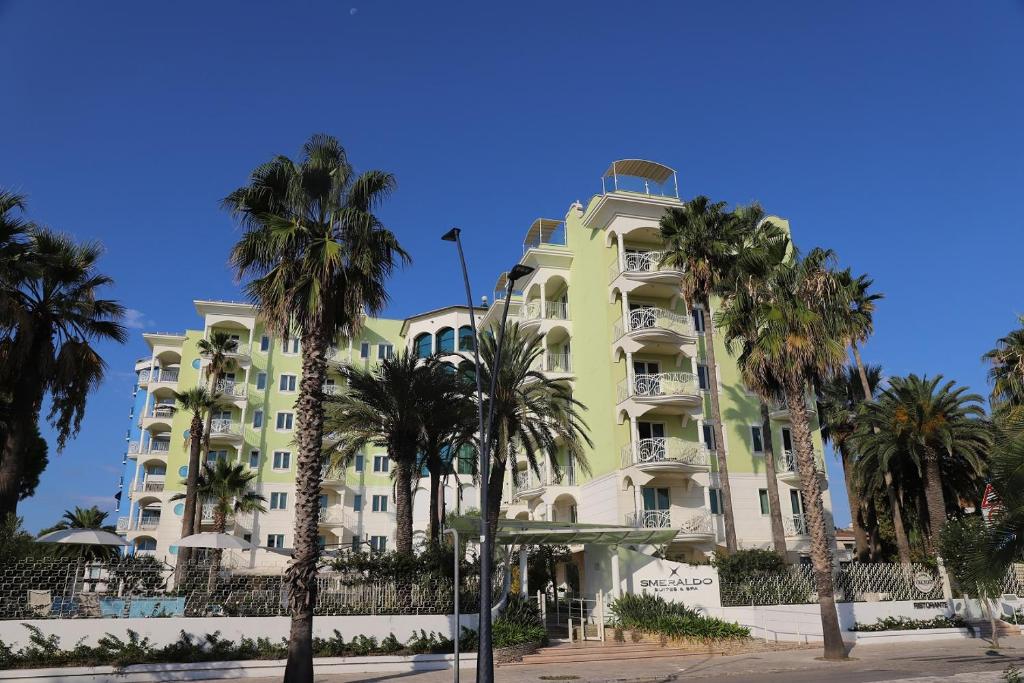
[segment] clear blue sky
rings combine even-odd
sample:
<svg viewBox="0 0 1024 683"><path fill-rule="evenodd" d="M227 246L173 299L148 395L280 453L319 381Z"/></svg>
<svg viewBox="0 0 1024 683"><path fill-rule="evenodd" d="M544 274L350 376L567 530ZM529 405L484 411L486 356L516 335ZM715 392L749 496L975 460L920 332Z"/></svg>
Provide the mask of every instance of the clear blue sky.
<svg viewBox="0 0 1024 683"><path fill-rule="evenodd" d="M834 247L844 263L871 274L885 295L865 357L890 373L939 373L985 391L980 355L1024 313L1020 272L1024 170L1024 3L1009 0L880 3L762 2L536 3L335 1L261 2L0 2L0 63L4 64L0 116L0 186L28 193L32 217L108 247L102 267L118 281L113 294L135 311L133 325L172 332L197 324L192 298L240 298L225 260L237 232L217 202L255 166L277 152L293 155L313 131L338 135L359 168L381 167L396 173L400 189L382 213L416 261L393 279L390 315L399 317L463 297L452 251L437 238L449 225L462 225L477 295L488 293L496 275L519 257L521 235L536 216L562 216L570 203L598 191L600 174L612 159L641 156L678 168L683 196L701 193L733 203L758 199L771 211L790 218L799 245ZM20 506L32 531L53 521L66 506L96 504L112 507L130 401L132 361L146 352L137 328L127 347L103 349L111 368L108 380L92 398L80 437L52 459L36 497ZM846 522L845 503L837 499L837 519Z"/></svg>

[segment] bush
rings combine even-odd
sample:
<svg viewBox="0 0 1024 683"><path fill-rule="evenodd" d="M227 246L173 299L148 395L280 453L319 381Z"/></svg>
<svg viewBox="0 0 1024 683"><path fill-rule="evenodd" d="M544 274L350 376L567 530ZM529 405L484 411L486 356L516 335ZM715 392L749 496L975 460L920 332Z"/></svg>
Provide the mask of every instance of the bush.
<svg viewBox="0 0 1024 683"><path fill-rule="evenodd" d="M880 618L873 624L867 624L855 623L849 631L868 632L874 632L898 630L918 630L944 628L965 628L968 624L960 617L955 615L952 617L938 616L931 619L915 619L904 617L890 617Z"/></svg>
<svg viewBox="0 0 1024 683"><path fill-rule="evenodd" d="M510 594L504 612L492 623L492 641L494 647L509 647L529 643L547 644L547 632L536 607L532 602L518 594Z"/></svg>
<svg viewBox="0 0 1024 683"><path fill-rule="evenodd" d="M766 585L771 587L771 604L806 604L814 589L809 582L792 573L792 568L774 551L750 549L740 550L730 555L720 552L716 553L711 563L719 572L723 606L763 604Z"/></svg>
<svg viewBox="0 0 1024 683"><path fill-rule="evenodd" d="M717 640L749 638L749 629L720 619L703 615L699 609L688 607L683 604L666 602L662 597L644 593L639 595L623 595L614 601L611 608L621 627L674 639L693 639L707 642Z"/></svg>

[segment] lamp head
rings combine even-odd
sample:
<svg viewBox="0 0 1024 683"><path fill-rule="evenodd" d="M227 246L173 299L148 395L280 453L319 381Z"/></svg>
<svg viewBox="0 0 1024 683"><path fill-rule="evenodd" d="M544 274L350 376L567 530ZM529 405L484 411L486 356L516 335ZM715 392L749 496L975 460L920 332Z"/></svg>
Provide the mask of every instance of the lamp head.
<svg viewBox="0 0 1024 683"><path fill-rule="evenodd" d="M536 269L522 264L516 264L508 273L508 280L512 282L516 281L532 273Z"/></svg>
<svg viewBox="0 0 1024 683"><path fill-rule="evenodd" d="M457 227L454 227L440 237L443 241L456 242L461 231L461 229Z"/></svg>

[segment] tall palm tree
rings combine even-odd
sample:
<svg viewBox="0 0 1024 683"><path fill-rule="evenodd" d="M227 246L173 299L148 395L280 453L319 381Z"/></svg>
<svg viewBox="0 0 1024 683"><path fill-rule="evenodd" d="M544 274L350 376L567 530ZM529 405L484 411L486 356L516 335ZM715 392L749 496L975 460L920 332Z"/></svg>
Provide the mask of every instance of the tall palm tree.
<svg viewBox="0 0 1024 683"><path fill-rule="evenodd" d="M198 483L204 443L204 434L208 434L204 429L204 420L212 411L216 398L204 387L198 386L183 392L174 392L174 397L181 408L191 413L189 436L189 461L185 483L184 506L181 534L183 538L196 533L196 523L199 507L197 503L198 497ZM177 556L177 567L185 567L191 558L191 548L181 547Z"/></svg>
<svg viewBox="0 0 1024 683"><path fill-rule="evenodd" d="M65 510L60 520L54 525L41 531L40 535L64 529L99 529L110 532L116 532L115 526L105 523L110 513L100 510L96 505L86 508L76 507L72 510ZM117 555L118 551L117 547L92 545L67 544L58 551L63 555L72 555L88 559L109 559Z"/></svg>
<svg viewBox="0 0 1024 683"><path fill-rule="evenodd" d="M818 408L820 417L822 438L826 443L831 442L842 462L855 542L857 561L866 562L870 559L871 545L868 536L868 512L866 503L861 500L859 488L854 481L855 454L852 441L865 400L862 391L862 375L867 378L869 390L873 396L881 381L881 370L879 366L869 365L862 369L848 365L845 371L826 380L819 388ZM900 528L899 532L905 536L905 531Z"/></svg>
<svg viewBox="0 0 1024 683"><path fill-rule="evenodd" d="M294 554L286 574L292 616L285 681L311 683L312 679L312 624L319 550L317 539L323 421L322 387L327 376L325 353L331 340L340 336L354 338L361 330L364 314L377 315L389 300L384 283L396 265L410 260L394 236L373 212L395 190L395 177L383 171L370 171L357 175L336 138L315 134L304 146L299 162L280 155L253 170L249 184L232 192L222 203L246 229L230 258L240 279L248 279L246 290L268 330L281 336L298 335L302 351L302 375L296 407L296 501Z"/></svg>
<svg viewBox="0 0 1024 683"><path fill-rule="evenodd" d="M0 320L0 395L7 396L7 425L0 455L0 518L16 512L25 454L35 432L44 398L49 398L48 420L56 430L58 453L79 430L90 392L102 382L106 366L96 346L110 341L123 343L128 335L120 322L124 309L118 302L101 298L100 291L113 281L96 270L102 250L96 243L76 244L70 237L35 227L28 231L18 259L4 264L0 288Z"/></svg>
<svg viewBox="0 0 1024 683"><path fill-rule="evenodd" d="M221 392L220 383L225 374L237 368L237 362L232 355L238 351L238 342L227 333L222 331L213 331L208 338L200 339L197 345L200 356L208 361L205 367L204 372L207 379L208 394L216 398ZM207 413L205 428L203 450L208 453L213 411Z"/></svg>
<svg viewBox="0 0 1024 683"><path fill-rule="evenodd" d="M920 475L927 509L928 533L926 539L927 551L934 553L948 515L943 485L943 469L951 464L963 464L956 469L966 470L978 478L984 473L987 451L991 443L991 427L985 419L980 396L967 393L967 387L957 387L954 381L945 382L940 374L931 378L913 375L893 378L876 401L865 406L863 427L856 435L856 447L863 453L876 458L884 470L891 470L893 458L910 463Z"/></svg>
<svg viewBox="0 0 1024 683"><path fill-rule="evenodd" d="M837 617L832 576L832 551L821 494L821 481L816 463L806 402L806 397L813 384L839 370L846 359L844 331L838 311L844 304L841 286L829 268L834 257L830 251L814 249L801 259L797 254L785 266L772 271L761 286L751 292L739 288L717 322L724 328L727 342L740 344L742 350L736 359L744 375L780 383L790 417L797 462L811 540L810 552L823 629L824 655L827 659L845 659L845 651Z"/></svg>
<svg viewBox="0 0 1024 683"><path fill-rule="evenodd" d="M265 512L265 497L249 489L251 484L257 477L257 473L249 470L241 463L231 464L220 458L212 464L203 463L202 472L196 479L196 490L200 499L212 505L213 515L213 532L225 534L229 520L237 513ZM214 577L219 570L222 559L223 549L214 549L209 576ZM172 496L171 500L187 499L185 494L180 493Z"/></svg>
<svg viewBox="0 0 1024 683"><path fill-rule="evenodd" d="M420 451L424 421L428 419L427 411L432 405L432 396L438 389L438 382L450 381L435 358L420 359L414 354L404 351L383 361L373 370L363 370L353 366L345 366L341 371L347 385L344 392L328 399L325 429L338 434L340 439L334 447L334 464L347 467L358 453L371 444L385 448L391 463L395 484L396 548L398 552L411 554L413 530L412 490L421 460Z"/></svg>
<svg viewBox="0 0 1024 683"><path fill-rule="evenodd" d="M985 353L981 358L990 365L988 377L992 385L990 400L995 410L1003 411L1024 405L1024 315L1017 318L1021 327L998 339L995 348Z"/></svg>
<svg viewBox="0 0 1024 683"><path fill-rule="evenodd" d="M566 381L549 378L533 368L539 367L538 359L544 351L540 338L523 331L516 322L506 329L493 396L485 396L485 402L493 401L493 426L490 432L491 467L483 485L488 485L488 508L485 512L492 537L496 532L506 473L510 466L514 472L519 457L524 458L529 468L540 478L542 461L546 459L555 477L561 477L561 465L556 458L563 448L566 456L588 474L590 470L583 448L584 444L592 446L587 427L580 414L586 407L573 397L570 385ZM480 373L481 385L489 388L497 354L497 339L490 329L480 332L478 341L480 364L475 370ZM484 414L492 409L485 403Z"/></svg>
<svg viewBox="0 0 1024 683"><path fill-rule="evenodd" d="M739 236L738 224L725 209L725 202L711 202L706 196L698 196L683 206L668 209L659 222L661 236L665 243L662 264L680 269L683 273L680 284L684 298L690 306L700 306L705 317L704 332L704 351L708 374L711 420L713 427L727 550L730 554L738 549L728 467L728 457L723 428L720 403L713 317L711 305L712 296L728 289L729 277L738 248Z"/></svg>
<svg viewBox="0 0 1024 683"><path fill-rule="evenodd" d="M849 269L837 273L840 284L845 287L849 301L849 306L846 312L844 324L861 385L863 398L868 401L872 400L872 389L867 371L860 354L859 346L866 342L873 332L873 316L876 302L884 298L883 294L870 291L873 281L864 274L854 277Z"/></svg>

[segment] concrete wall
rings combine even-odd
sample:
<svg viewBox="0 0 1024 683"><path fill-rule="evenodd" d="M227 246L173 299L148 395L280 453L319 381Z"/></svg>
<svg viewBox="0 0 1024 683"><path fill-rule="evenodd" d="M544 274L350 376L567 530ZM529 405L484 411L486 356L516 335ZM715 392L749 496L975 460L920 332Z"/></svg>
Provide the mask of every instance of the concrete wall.
<svg viewBox="0 0 1024 683"><path fill-rule="evenodd" d="M208 617L202 618L56 619L16 621L0 621L0 641L15 648L27 645L30 633L25 624L37 627L47 636L54 635L60 637L62 648L71 649L81 640L88 645L95 645L98 639L108 633L125 639L128 629L137 632L140 636L149 638L154 645L159 646L177 641L182 631L199 638L219 631L222 638L237 641L243 637L254 638L264 637L276 640L287 637L291 620L287 617ZM372 636L380 640L393 633L399 641L406 642L415 631L438 632L450 638L454 635L454 615L392 615L388 616L320 616L313 619L314 637L330 638L337 629L348 641L357 635ZM476 629L478 615L460 615L461 626Z"/></svg>

